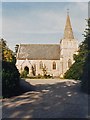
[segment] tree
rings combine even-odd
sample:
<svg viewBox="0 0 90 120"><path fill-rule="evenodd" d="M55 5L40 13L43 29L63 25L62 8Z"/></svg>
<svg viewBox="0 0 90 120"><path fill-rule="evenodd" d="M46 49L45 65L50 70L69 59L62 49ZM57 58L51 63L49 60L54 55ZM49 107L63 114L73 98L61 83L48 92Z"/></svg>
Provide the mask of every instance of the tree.
<svg viewBox="0 0 90 120"><path fill-rule="evenodd" d="M15 54L17 54L19 46L20 45L16 44L15 49Z"/></svg>
<svg viewBox="0 0 90 120"><path fill-rule="evenodd" d="M6 46L6 41L2 38L1 37L0 46L4 47L2 49L6 48L7 44Z"/></svg>
<svg viewBox="0 0 90 120"><path fill-rule="evenodd" d="M84 38L85 36L85 41L87 45L87 47L88 53L86 57L84 66L83 70L82 79L81 77L82 82L81 83L81 87L82 91L86 92L86 93L90 94L90 86L89 88L90 82L89 78L90 74L89 75L90 71L90 18L87 20L88 24L88 28L86 28Z"/></svg>
<svg viewBox="0 0 90 120"><path fill-rule="evenodd" d="M2 51L2 60L8 62L14 62L15 64L15 58L12 50L10 50L7 46L7 45L6 41L2 38L0 41L0 47Z"/></svg>
<svg viewBox="0 0 90 120"><path fill-rule="evenodd" d="M2 94L3 98L8 97L10 97L18 94L20 86L19 85L19 73L14 63L10 62L2 61Z"/></svg>
<svg viewBox="0 0 90 120"><path fill-rule="evenodd" d="M45 77L47 77L47 69L45 63L42 69L43 73L44 78Z"/></svg>
<svg viewBox="0 0 90 120"><path fill-rule="evenodd" d="M78 54L79 55L74 55L74 58L75 62L70 68L64 75L64 78L69 79L73 79L80 80L82 76L83 72L83 69L85 62L86 57L88 52L87 47L87 42L85 41L83 41L79 47Z"/></svg>
<svg viewBox="0 0 90 120"><path fill-rule="evenodd" d="M5 40L3 39L1 39L0 42L0 51L1 49L0 53L2 50L2 96L5 97L10 97L17 94L19 90L19 86L20 88L19 83L19 76L20 76L18 71L15 65L15 58L13 52L13 51L8 48ZM1 74L1 70L0 72Z"/></svg>
<svg viewBox="0 0 90 120"><path fill-rule="evenodd" d="M74 55L74 58L75 62L65 74L64 77L68 79L76 79L77 81L77 79L80 80L81 80L83 73L84 66L86 63L86 59L88 52L88 40L86 39L80 44L78 52L78 55ZM85 38L87 35L84 35ZM87 33L87 31L84 32Z"/></svg>
<svg viewBox="0 0 90 120"><path fill-rule="evenodd" d="M86 29L85 30L84 36L84 40L79 47L79 54L74 56L75 62L65 74L64 77L66 78L73 79L71 78L76 79L82 80L81 81L81 87L82 91L86 92L86 93L90 94L90 88L89 86L90 82L89 78L90 64L90 17L87 21L88 24Z"/></svg>

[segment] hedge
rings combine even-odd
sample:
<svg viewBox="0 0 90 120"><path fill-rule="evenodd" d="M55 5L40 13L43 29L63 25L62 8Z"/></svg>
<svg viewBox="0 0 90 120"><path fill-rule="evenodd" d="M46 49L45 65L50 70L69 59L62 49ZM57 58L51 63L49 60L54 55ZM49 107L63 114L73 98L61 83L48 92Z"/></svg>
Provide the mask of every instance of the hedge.
<svg viewBox="0 0 90 120"><path fill-rule="evenodd" d="M20 83L19 79L20 81L19 76L20 76L18 71L14 63L8 62L3 61L2 64L2 96L5 97L10 97L16 94L17 94L19 87L19 81Z"/></svg>

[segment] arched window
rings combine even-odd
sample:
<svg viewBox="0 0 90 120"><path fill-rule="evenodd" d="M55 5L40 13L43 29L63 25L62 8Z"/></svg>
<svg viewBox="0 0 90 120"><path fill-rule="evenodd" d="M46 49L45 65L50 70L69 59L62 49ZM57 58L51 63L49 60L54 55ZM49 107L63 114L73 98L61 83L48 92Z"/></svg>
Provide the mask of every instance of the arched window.
<svg viewBox="0 0 90 120"><path fill-rule="evenodd" d="M70 68L72 64L71 59L69 59L68 62L68 68Z"/></svg>
<svg viewBox="0 0 90 120"><path fill-rule="evenodd" d="M56 69L56 62L53 62L53 69Z"/></svg>
<svg viewBox="0 0 90 120"><path fill-rule="evenodd" d="M35 72L36 70L36 64L33 65Z"/></svg>
<svg viewBox="0 0 90 120"><path fill-rule="evenodd" d="M32 72L35 77L36 73L36 65L34 65L36 64L32 65Z"/></svg>
<svg viewBox="0 0 90 120"><path fill-rule="evenodd" d="M41 60L40 62L40 69L44 68L43 67L43 64Z"/></svg>
<svg viewBox="0 0 90 120"><path fill-rule="evenodd" d="M24 69L27 73L28 75L29 73L29 69L26 65L24 68Z"/></svg>

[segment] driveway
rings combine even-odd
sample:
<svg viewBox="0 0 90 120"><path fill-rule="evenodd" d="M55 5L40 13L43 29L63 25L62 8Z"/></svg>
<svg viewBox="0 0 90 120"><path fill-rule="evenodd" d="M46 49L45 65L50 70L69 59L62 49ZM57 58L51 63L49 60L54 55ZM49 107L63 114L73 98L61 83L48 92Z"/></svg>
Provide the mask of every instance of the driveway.
<svg viewBox="0 0 90 120"><path fill-rule="evenodd" d="M25 80L21 80L21 85L22 87L27 89L27 92L26 92L21 95L17 96L7 99L3 99L3 118L43 118L41 119L46 118L88 118L88 95L81 92L80 87L80 83L78 80L77 82L73 80L69 80L51 79L46 79L39 80L41 79L37 79L29 80L31 79L27 79Z"/></svg>

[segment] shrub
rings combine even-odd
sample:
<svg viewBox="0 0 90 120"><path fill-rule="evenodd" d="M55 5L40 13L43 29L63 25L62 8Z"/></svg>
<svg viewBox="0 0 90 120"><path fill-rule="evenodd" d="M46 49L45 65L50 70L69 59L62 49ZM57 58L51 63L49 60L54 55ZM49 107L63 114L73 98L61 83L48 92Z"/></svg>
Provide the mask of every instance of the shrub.
<svg viewBox="0 0 90 120"><path fill-rule="evenodd" d="M2 64L2 96L5 97L9 97L14 95L17 94L19 87L19 73L14 63L8 62L3 61Z"/></svg>
<svg viewBox="0 0 90 120"><path fill-rule="evenodd" d="M90 82L90 78L89 80L90 76L90 17L87 21L88 25L86 26L88 26L85 30L85 35L84 33L85 40L84 41L87 51L85 62L82 76L81 80L82 80L81 84L81 88L83 92L90 94L90 86L89 88Z"/></svg>
<svg viewBox="0 0 90 120"><path fill-rule="evenodd" d="M83 72L83 62L76 62L78 63L75 62L66 73L65 72L64 78L69 79L71 79L80 80Z"/></svg>
<svg viewBox="0 0 90 120"><path fill-rule="evenodd" d="M48 74L49 75L45 74L44 77L45 78L52 78L52 76Z"/></svg>
<svg viewBox="0 0 90 120"><path fill-rule="evenodd" d="M39 73L37 77L39 79L42 77Z"/></svg>
<svg viewBox="0 0 90 120"><path fill-rule="evenodd" d="M20 77L21 75L21 78L27 78L27 76L28 72L25 70L21 73Z"/></svg>

